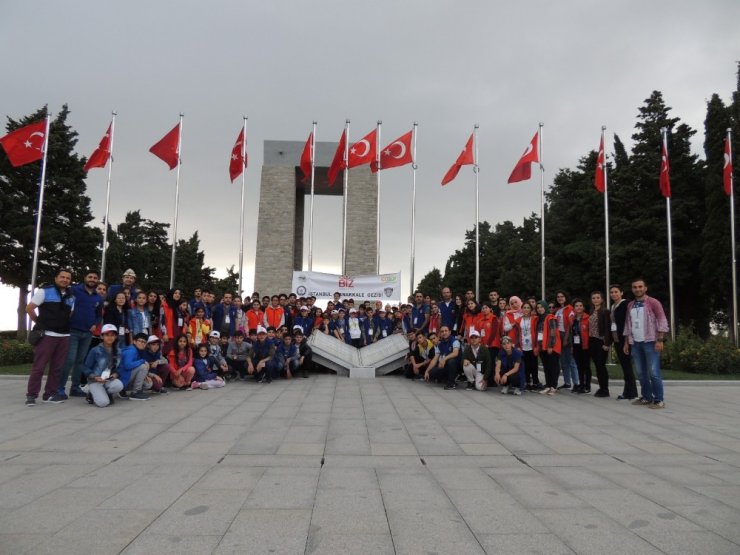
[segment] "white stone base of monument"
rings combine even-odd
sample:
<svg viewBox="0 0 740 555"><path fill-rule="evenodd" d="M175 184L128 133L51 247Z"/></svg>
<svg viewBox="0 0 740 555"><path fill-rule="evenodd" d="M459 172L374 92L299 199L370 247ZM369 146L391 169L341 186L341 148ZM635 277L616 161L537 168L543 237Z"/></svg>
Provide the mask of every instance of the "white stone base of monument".
<svg viewBox="0 0 740 555"><path fill-rule="evenodd" d="M375 378L376 376L375 367L351 367L349 373L349 377L352 378L366 379L371 378Z"/></svg>

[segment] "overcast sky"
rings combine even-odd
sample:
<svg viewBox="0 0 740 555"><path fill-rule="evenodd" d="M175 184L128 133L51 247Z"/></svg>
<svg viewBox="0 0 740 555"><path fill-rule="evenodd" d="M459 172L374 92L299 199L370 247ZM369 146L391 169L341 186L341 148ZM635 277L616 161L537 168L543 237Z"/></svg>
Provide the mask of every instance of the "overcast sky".
<svg viewBox="0 0 740 555"><path fill-rule="evenodd" d="M541 122L545 122L543 151L547 185L559 168L574 167L580 157L597 147L602 124L630 145L637 109L653 90L661 90L674 115L701 131L708 98L716 91L727 101L736 84L736 60L740 59L740 4L737 0L571 1L494 2L391 1L143 1L109 2L39 0L34 2L3 2L0 32L3 47L0 116L21 117L48 103L55 115L63 103L70 104L70 123L79 133L78 153L89 157L107 127L113 108L117 111L110 221L116 226L127 211L140 208L144 217L170 223L173 217L175 173L147 150L177 123L179 113L184 111L179 238L186 238L198 229L207 263L223 275L227 266L238 264L240 184L228 182L228 158L244 114L249 117L245 259L245 289L251 290L263 141L269 139L306 141L313 119L318 120L318 141L338 141L346 117L351 119L350 142L361 138L382 118L382 144L392 141L418 121L417 226L416 279L445 262L474 223L474 174L469 167L443 189L439 181L460 152L475 123L480 124L480 218L494 224L509 219L517 223L539 207L539 179L507 186L506 178ZM411 169L406 167L383 172L381 190L381 272L401 271L407 284L410 252ZM314 270L338 272L341 256L341 198L316 197ZM106 170L91 170L86 183L97 222L104 217ZM703 134L695 136L695 151L700 153Z"/></svg>

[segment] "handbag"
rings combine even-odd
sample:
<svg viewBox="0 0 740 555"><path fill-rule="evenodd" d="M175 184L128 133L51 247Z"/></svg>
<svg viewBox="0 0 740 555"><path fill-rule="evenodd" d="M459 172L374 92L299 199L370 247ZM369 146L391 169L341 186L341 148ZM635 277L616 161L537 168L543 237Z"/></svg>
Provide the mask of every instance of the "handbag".
<svg viewBox="0 0 740 555"><path fill-rule="evenodd" d="M29 331L27 339L29 344L36 346L41 340L44 335L44 330L36 326L33 330Z"/></svg>

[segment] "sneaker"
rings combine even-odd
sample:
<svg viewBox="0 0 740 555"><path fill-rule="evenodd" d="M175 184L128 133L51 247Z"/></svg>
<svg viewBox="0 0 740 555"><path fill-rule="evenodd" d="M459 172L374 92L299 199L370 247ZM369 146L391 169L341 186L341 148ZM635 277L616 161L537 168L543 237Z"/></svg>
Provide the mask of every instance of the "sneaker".
<svg viewBox="0 0 740 555"><path fill-rule="evenodd" d="M539 389L538 393L544 395L549 393L551 389L552 388L545 388L540 390Z"/></svg>
<svg viewBox="0 0 740 555"><path fill-rule="evenodd" d="M88 404L94 404L94 402L93 397L91 392L88 392L86 395L86 400Z"/></svg>
<svg viewBox="0 0 740 555"><path fill-rule="evenodd" d="M61 401L65 401L69 399L68 395L63 391L59 391L53 396L55 397Z"/></svg>
<svg viewBox="0 0 740 555"><path fill-rule="evenodd" d="M139 400L144 401L149 400L149 396L144 393L143 390L141 390L131 394L130 397L131 400Z"/></svg>
<svg viewBox="0 0 740 555"><path fill-rule="evenodd" d="M606 398L610 397L610 393L602 390L598 390L594 395L594 397L605 398Z"/></svg>
<svg viewBox="0 0 740 555"><path fill-rule="evenodd" d="M450 385L449 384L444 386L444 390L455 390L456 388L456 384L452 383L454 384Z"/></svg>
<svg viewBox="0 0 740 555"><path fill-rule="evenodd" d="M513 395L517 396L521 396L522 395L522 391L520 388L516 387L513 391Z"/></svg>
<svg viewBox="0 0 740 555"><path fill-rule="evenodd" d="M466 386L466 390L469 391L474 389L474 385L473 383L468 381Z"/></svg>
<svg viewBox="0 0 740 555"><path fill-rule="evenodd" d="M457 376L456 381L458 383L465 381L467 381L467 379L464 374L462 374Z"/></svg>
<svg viewBox="0 0 740 555"><path fill-rule="evenodd" d="M191 390L201 389L200 388L200 382L194 380L194 381L191 382Z"/></svg>
<svg viewBox="0 0 740 555"><path fill-rule="evenodd" d="M158 392L160 394L167 394L168 392L166 388L162 387Z"/></svg>
<svg viewBox="0 0 740 555"><path fill-rule="evenodd" d="M200 383L200 389L203 390L207 390L209 389L208 384L204 383Z"/></svg>
<svg viewBox="0 0 740 555"><path fill-rule="evenodd" d="M36 398L32 396L28 395L27 395L25 403L26 406L32 407L36 405Z"/></svg>
<svg viewBox="0 0 740 555"><path fill-rule="evenodd" d="M504 395L508 394L509 390L509 387L507 386L502 386L501 391L500 389L501 394L505 394Z"/></svg>
<svg viewBox="0 0 740 555"><path fill-rule="evenodd" d="M115 396L109 393L108 392L109 404L112 405L115 403L114 397Z"/></svg>
<svg viewBox="0 0 740 555"><path fill-rule="evenodd" d="M69 396L74 397L86 397L86 393L79 386L75 386L70 389L70 391Z"/></svg>
<svg viewBox="0 0 740 555"><path fill-rule="evenodd" d="M647 406L651 404L651 402L646 399L642 398L638 398L638 399L633 400L631 404L637 406Z"/></svg>
<svg viewBox="0 0 740 555"><path fill-rule="evenodd" d="M547 393L548 395L553 396L557 394L557 389L553 388L549 388L549 390Z"/></svg>
<svg viewBox="0 0 740 555"><path fill-rule="evenodd" d="M558 390L565 389L569 389L571 388L571 384L564 384L562 385L557 387L556 389Z"/></svg>
<svg viewBox="0 0 740 555"><path fill-rule="evenodd" d="M537 391L541 391L545 389L545 387L542 383L538 383L533 385L533 390Z"/></svg>
<svg viewBox="0 0 740 555"><path fill-rule="evenodd" d="M66 398L67 398L65 394L64 398L63 398L57 393L58 394L54 394L43 400L44 403L57 404L63 403Z"/></svg>
<svg viewBox="0 0 740 555"><path fill-rule="evenodd" d="M661 409L665 408L665 402L663 401L657 401L649 405L649 408L652 409Z"/></svg>

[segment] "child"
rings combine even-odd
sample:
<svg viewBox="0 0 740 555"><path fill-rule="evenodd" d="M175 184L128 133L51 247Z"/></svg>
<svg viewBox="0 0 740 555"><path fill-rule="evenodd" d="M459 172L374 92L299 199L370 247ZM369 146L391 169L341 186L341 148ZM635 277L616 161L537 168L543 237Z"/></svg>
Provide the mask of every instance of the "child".
<svg viewBox="0 0 740 555"><path fill-rule="evenodd" d="M195 377L191 385L191 389L207 389L224 387L225 383L223 379L219 377L217 373L219 365L215 358L209 355L209 346L205 344L200 344L197 349L197 355L193 362L195 370ZM195 313L202 309L198 308Z"/></svg>
<svg viewBox="0 0 740 555"><path fill-rule="evenodd" d="M193 351L189 344L188 338L184 335L180 335L175 341L175 346L169 354L169 358L171 370L170 375L170 380L173 386L183 390L189 387L195 373L195 369L193 365Z"/></svg>
<svg viewBox="0 0 740 555"><path fill-rule="evenodd" d="M229 343L226 360L230 370L230 376L233 380L238 377L242 380L246 380L247 370L247 361L251 345L244 341L244 337L242 331L236 331L233 341Z"/></svg>
<svg viewBox="0 0 740 555"><path fill-rule="evenodd" d="M214 330L209 335L208 344L209 354L216 362L218 366L218 370L217 370L219 377L226 379L228 371L228 364L223 354L220 342L220 332Z"/></svg>
<svg viewBox="0 0 740 555"><path fill-rule="evenodd" d="M188 334L192 347L206 342L211 328L210 321L205 318L205 309L200 306L195 311L195 315L188 325Z"/></svg>
<svg viewBox="0 0 740 555"><path fill-rule="evenodd" d="M290 334L285 334L281 343L277 347L274 354L273 365L274 369L278 371L283 378L291 379L299 363L298 347L294 344ZM300 325L298 327L300 332Z"/></svg>

